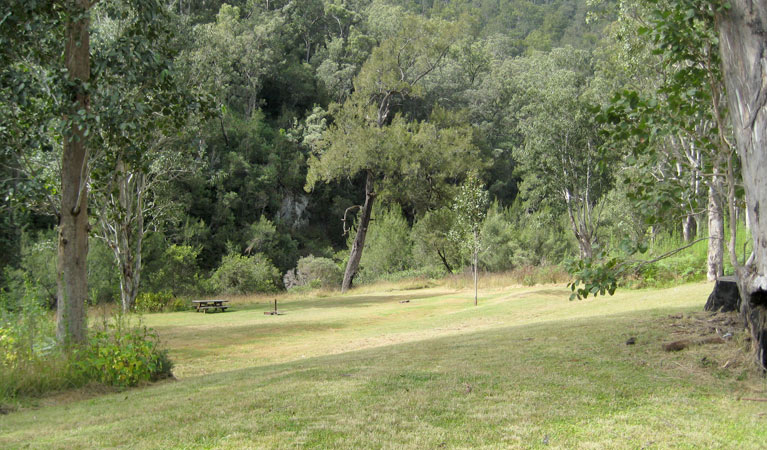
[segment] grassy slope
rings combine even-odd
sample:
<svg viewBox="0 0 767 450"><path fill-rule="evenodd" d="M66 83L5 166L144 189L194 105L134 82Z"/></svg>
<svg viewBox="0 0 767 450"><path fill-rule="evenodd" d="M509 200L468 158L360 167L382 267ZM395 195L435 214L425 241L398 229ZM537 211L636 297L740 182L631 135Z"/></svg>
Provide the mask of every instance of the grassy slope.
<svg viewBox="0 0 767 450"><path fill-rule="evenodd" d="M713 361L707 347L694 347L678 353L663 353L659 343L669 340L670 313L699 310L711 286L696 284L663 290L624 291L614 297L568 303L565 289L548 287L501 289L485 292L479 307L471 307L470 294L436 289L288 300L279 307L288 314L277 317L264 316L265 305L242 306L224 314L177 313L147 316L146 322L159 330L177 363L179 381L0 416L0 446L103 447L387 447L436 448L440 447L655 448L767 448L767 404L738 399L765 396L765 382L745 369L721 370L722 361ZM634 347L623 344L630 335L638 338Z"/></svg>

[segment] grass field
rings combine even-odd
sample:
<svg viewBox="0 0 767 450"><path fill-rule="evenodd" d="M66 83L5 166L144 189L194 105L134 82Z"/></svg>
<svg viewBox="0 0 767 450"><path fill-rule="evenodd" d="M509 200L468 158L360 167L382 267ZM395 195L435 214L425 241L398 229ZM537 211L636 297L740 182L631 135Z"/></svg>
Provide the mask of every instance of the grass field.
<svg viewBox="0 0 767 450"><path fill-rule="evenodd" d="M679 352L663 352L662 343L683 339L696 344L721 325L707 314L699 312L712 286L702 283L660 290L623 291L612 297L569 302L566 288L552 286L495 288L482 291L478 308L473 306L469 291L438 287L381 291L300 298L283 297L279 306L284 316L264 316L270 305L239 299L228 313L208 314L189 312L148 315L143 320L158 331L176 363L176 379L132 390L95 395L87 392L63 394L29 408L0 416L0 447L271 448L313 447L324 448L767 448L767 393L767 384L748 362L740 329L724 344L693 345ZM625 345L628 338L636 337L636 345Z"/></svg>

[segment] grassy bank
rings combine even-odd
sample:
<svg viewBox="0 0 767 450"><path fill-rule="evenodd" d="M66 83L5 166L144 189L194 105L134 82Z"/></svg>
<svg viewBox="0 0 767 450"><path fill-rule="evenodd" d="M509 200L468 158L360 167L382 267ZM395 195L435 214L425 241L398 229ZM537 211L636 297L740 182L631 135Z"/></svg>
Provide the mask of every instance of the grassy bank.
<svg viewBox="0 0 767 450"><path fill-rule="evenodd" d="M723 344L695 345L676 353L663 352L662 343L683 338L694 342L710 328L709 315L699 313L711 286L703 283L661 290L624 291L615 296L568 303L566 290L560 287L500 288L484 291L478 308L472 306L469 291L435 288L321 297L281 298L282 316L265 316L267 298L251 304L242 298L230 313L202 315L191 312L149 315L144 320L158 330L176 362L177 381L97 397L60 399L0 417L0 447L178 447L225 448L255 447L416 448L467 447L508 448L767 448L767 405L750 399L767 397L767 386L740 353L742 332ZM624 344L632 336L637 344Z"/></svg>

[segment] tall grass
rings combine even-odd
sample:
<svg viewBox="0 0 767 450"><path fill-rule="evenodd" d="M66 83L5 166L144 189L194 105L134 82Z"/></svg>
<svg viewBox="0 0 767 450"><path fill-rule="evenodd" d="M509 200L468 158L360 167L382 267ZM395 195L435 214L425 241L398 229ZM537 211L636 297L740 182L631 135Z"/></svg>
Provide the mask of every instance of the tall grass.
<svg viewBox="0 0 767 450"><path fill-rule="evenodd" d="M515 268L509 271L494 273L480 272L479 285L484 289L494 289L512 286L532 286L542 284L564 284L568 282L570 277L564 268L560 266L534 266L528 265ZM447 277L443 280L443 284L447 287L455 289L467 289L473 286L474 281L471 273L466 272L461 274L454 274Z"/></svg>
<svg viewBox="0 0 767 450"><path fill-rule="evenodd" d="M706 280L709 240L702 240L683 250L653 264L644 266L638 272L628 277L624 282L626 286L635 287L662 287L685 282ZM674 251L688 245L677 232L658 236L650 243L647 255L642 255L644 259L651 259ZM737 236L735 248L738 260L742 263L751 251L751 236L744 223L738 221L737 228ZM725 241L723 258L725 275L732 275L734 271ZM708 236L708 230L702 226L694 240ZM725 240L729 238L729 224L725 223Z"/></svg>

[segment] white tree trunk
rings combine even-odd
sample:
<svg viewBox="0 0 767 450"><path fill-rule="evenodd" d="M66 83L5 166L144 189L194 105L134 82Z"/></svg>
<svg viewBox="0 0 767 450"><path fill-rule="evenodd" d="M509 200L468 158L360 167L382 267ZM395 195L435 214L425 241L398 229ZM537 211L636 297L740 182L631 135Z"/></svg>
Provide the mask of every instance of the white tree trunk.
<svg viewBox="0 0 767 450"><path fill-rule="evenodd" d="M144 205L147 189L146 174L139 170L132 170L123 160L118 160L115 169L113 181L113 189L99 197L102 203L99 209L99 216L100 236L109 246L112 250L120 273L120 287L122 311L126 312L130 311L134 304L139 291L142 259L142 251L143 239L146 233L144 213Z"/></svg>
<svg viewBox="0 0 767 450"><path fill-rule="evenodd" d="M479 239L478 230L475 229L473 236L474 241L473 250L473 255L474 289L474 305L477 306L478 304L478 263L479 243Z"/></svg>
<svg viewBox="0 0 767 450"><path fill-rule="evenodd" d="M767 368L767 356L764 351L767 346L767 268L767 221L761 222L761 209L767 208L767 110L767 33L767 2L760 0L730 0L730 8L720 10L718 18L720 47L730 115L740 160L753 244L753 255L744 267L739 267L735 261L741 295L741 313L749 324L759 363Z"/></svg>
<svg viewBox="0 0 767 450"><path fill-rule="evenodd" d="M719 277L723 275L724 241L724 221L721 200L719 200L713 188L709 188L708 211L708 225L709 233L707 263L707 280L714 281Z"/></svg>

